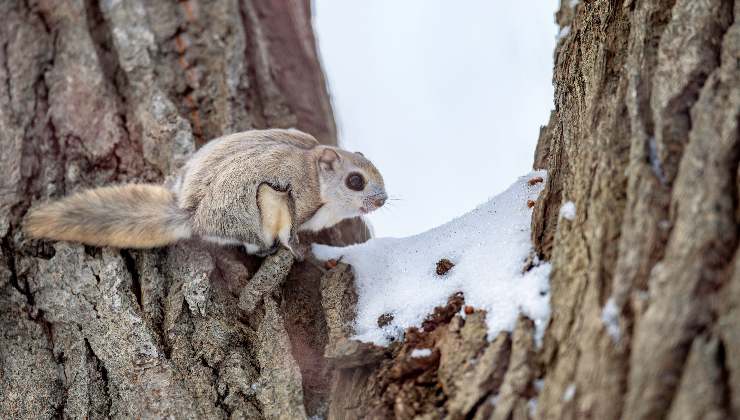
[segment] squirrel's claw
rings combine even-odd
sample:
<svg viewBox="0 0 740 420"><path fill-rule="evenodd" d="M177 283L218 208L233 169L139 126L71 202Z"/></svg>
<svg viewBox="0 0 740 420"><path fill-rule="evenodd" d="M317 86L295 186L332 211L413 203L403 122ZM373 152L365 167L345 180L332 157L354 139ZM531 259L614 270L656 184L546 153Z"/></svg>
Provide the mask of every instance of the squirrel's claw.
<svg viewBox="0 0 740 420"><path fill-rule="evenodd" d="M293 243L289 246L286 246L291 252L296 260L296 261L300 262L304 261L306 256L310 250L310 246L305 244L297 243Z"/></svg>

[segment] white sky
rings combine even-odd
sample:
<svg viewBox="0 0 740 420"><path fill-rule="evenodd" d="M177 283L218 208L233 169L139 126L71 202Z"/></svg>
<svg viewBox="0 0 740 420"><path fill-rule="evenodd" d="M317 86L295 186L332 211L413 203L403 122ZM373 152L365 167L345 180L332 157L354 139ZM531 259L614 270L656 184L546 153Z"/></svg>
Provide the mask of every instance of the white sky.
<svg viewBox="0 0 740 420"><path fill-rule="evenodd" d="M324 67L328 77L342 148L361 152L374 162L383 175L389 196L400 198L368 216L377 236L401 237L422 232L463 214L505 189L519 176L530 171L540 126L546 124L552 105L552 56L556 41L557 27L553 20L558 0L515 1L507 0L314 0L315 26Z"/></svg>

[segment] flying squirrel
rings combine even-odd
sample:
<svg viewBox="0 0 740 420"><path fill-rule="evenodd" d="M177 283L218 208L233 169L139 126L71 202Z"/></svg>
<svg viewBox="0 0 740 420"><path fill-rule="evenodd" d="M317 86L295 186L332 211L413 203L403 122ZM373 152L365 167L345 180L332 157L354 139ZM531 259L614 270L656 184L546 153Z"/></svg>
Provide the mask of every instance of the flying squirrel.
<svg viewBox="0 0 740 420"><path fill-rule="evenodd" d="M25 230L31 237L79 242L90 245L124 248L154 248L195 237L213 243L243 245L248 253L263 256L271 254L281 245L290 250L297 259L302 260L308 247L298 242L298 231L317 231L332 226L345 219L368 213L382 206L387 198L382 176L372 163L361 154L319 144L312 135L293 129L269 129L242 132L214 139L193 154L180 170L174 181L164 185L148 184L130 184L86 190L32 210L26 219Z"/></svg>

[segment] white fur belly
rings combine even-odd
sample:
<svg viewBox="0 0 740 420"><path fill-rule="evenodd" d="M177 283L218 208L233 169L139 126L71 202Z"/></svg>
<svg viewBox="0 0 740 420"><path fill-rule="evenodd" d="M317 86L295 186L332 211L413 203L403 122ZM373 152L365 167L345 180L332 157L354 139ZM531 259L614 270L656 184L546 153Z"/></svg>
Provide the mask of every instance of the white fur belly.
<svg viewBox="0 0 740 420"><path fill-rule="evenodd" d="M232 238L221 237L215 236L206 236L202 237L202 239L208 242L214 243L220 245L240 245L243 243L242 242Z"/></svg>
<svg viewBox="0 0 740 420"><path fill-rule="evenodd" d="M309 231L316 232L335 225L345 218L353 217L350 215L346 215L328 205L324 205L307 221L302 224L299 228L300 231Z"/></svg>

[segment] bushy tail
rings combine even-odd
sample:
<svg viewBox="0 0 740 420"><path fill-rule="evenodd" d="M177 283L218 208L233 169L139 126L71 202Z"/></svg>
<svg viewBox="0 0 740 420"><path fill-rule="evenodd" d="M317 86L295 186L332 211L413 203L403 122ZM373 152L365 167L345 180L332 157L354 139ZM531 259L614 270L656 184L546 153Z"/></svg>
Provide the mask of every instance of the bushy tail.
<svg viewBox="0 0 740 420"><path fill-rule="evenodd" d="M80 242L88 245L107 246L122 248L149 248L162 246L190 237L191 232L187 215L176 206L174 194L162 186L142 184L105 187L84 191L33 210L26 219L25 230L31 237Z"/></svg>

